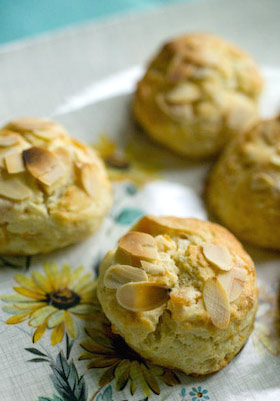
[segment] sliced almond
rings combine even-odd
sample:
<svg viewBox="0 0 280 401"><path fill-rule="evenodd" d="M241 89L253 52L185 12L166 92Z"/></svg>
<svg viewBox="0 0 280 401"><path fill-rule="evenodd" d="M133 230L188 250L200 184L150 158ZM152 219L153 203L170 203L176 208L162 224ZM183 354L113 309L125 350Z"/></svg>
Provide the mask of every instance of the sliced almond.
<svg viewBox="0 0 280 401"><path fill-rule="evenodd" d="M60 135L64 133L62 129L55 129L52 127L51 127L47 130L36 130L32 131L33 134L39 138L48 141L58 137Z"/></svg>
<svg viewBox="0 0 280 401"><path fill-rule="evenodd" d="M22 153L15 153L7 155L4 159L5 163L8 173L12 174L19 173L25 171L25 167L23 162Z"/></svg>
<svg viewBox="0 0 280 401"><path fill-rule="evenodd" d="M206 308L209 314L213 324L217 327L221 329L225 329L228 327L230 319L230 306L229 299L225 290L223 286L217 277L210 277L206 282L203 289L203 297Z"/></svg>
<svg viewBox="0 0 280 401"><path fill-rule="evenodd" d="M182 104L194 101L200 98L200 91L197 86L191 83L181 83L168 92L165 97L166 97L167 102L175 104Z"/></svg>
<svg viewBox="0 0 280 401"><path fill-rule="evenodd" d="M136 225L137 230L142 231L147 233L158 234L164 233L168 230L176 232L187 232L190 228L189 223L189 219L185 218L181 218L169 216L164 216L160 217L151 215L147 215L142 218Z"/></svg>
<svg viewBox="0 0 280 401"><path fill-rule="evenodd" d="M91 164L83 164L81 167L81 179L83 187L89 196L93 198L95 197L98 189L98 178L95 165Z"/></svg>
<svg viewBox="0 0 280 401"><path fill-rule="evenodd" d="M12 178L5 181L0 181L0 196L1 196L14 200L23 200L30 197L31 193L31 190L17 178Z"/></svg>
<svg viewBox="0 0 280 401"><path fill-rule="evenodd" d="M12 154L16 153L20 153L24 150L30 148L30 144L22 138L19 138L17 143L15 145L7 147L0 147L0 166L4 168L5 167L5 163L4 158L9 155Z"/></svg>
<svg viewBox="0 0 280 401"><path fill-rule="evenodd" d="M149 273L152 275L162 275L165 271L165 269L163 265L161 264L156 264L142 260L140 262L141 266L145 272Z"/></svg>
<svg viewBox="0 0 280 401"><path fill-rule="evenodd" d="M52 185L56 181L64 175L64 171L57 157L53 153L48 150L44 148L36 147L32 147L22 152L25 165L27 169L30 173L32 175L43 183L47 185Z"/></svg>
<svg viewBox="0 0 280 401"><path fill-rule="evenodd" d="M209 243L210 244L205 244L202 249L203 249L203 253L206 259L211 263L212 263L221 270L228 271L232 268L232 258L230 253L227 248L227 247L220 245L211 244Z"/></svg>
<svg viewBox="0 0 280 401"><path fill-rule="evenodd" d="M136 312L147 311L155 309L161 306L167 302L169 298L169 290L166 288L155 284L150 282L140 282L136 283L129 283L122 286L118 289L116 295L118 303L124 308L131 311Z"/></svg>
<svg viewBox="0 0 280 401"><path fill-rule="evenodd" d="M19 141L19 140L18 136L12 133L9 133L9 131L1 131L0 136L0 146L2 147L6 147L14 145L18 143Z"/></svg>
<svg viewBox="0 0 280 401"><path fill-rule="evenodd" d="M61 164L60 163L55 165L54 165L49 171L37 178L42 182L42 183L48 186L50 186L54 184L57 181L64 175L64 171Z"/></svg>
<svg viewBox="0 0 280 401"><path fill-rule="evenodd" d="M48 120L32 117L23 117L12 121L7 124L8 129L9 128L14 129L20 132L24 131L47 130L55 124L54 122Z"/></svg>
<svg viewBox="0 0 280 401"><path fill-rule="evenodd" d="M145 259L149 261L155 261L158 257L158 253L156 243L154 239L151 235L141 232L131 231L121 238L119 242L119 249L134 257L141 258Z"/></svg>
<svg viewBox="0 0 280 401"><path fill-rule="evenodd" d="M127 283L132 282L141 282L148 281L148 277L145 271L139 268L133 267L129 265L122 265L118 264L110 267L106 272L104 276L104 284L107 288L116 289Z"/></svg>
<svg viewBox="0 0 280 401"><path fill-rule="evenodd" d="M247 276L247 272L244 268L234 267L232 270L226 273L222 274L219 275L218 278L225 290L228 295L229 301L232 302L239 298L241 294L246 281Z"/></svg>

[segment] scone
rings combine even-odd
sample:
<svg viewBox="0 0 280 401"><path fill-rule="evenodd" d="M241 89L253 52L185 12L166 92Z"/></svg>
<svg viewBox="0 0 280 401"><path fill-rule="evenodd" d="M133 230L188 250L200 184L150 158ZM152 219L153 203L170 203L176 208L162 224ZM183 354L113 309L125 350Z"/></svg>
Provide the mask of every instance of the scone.
<svg viewBox="0 0 280 401"><path fill-rule="evenodd" d="M106 315L111 322L113 331L120 334L131 347L143 357L157 364L181 370L187 374L204 375L217 371L226 365L243 347L252 331L257 305L256 277L254 264L235 237L222 227L212 223L195 219L185 218L145 216L137 223L134 228L120 239L117 249L110 251L102 262L98 284L98 298Z"/></svg>
<svg viewBox="0 0 280 401"><path fill-rule="evenodd" d="M203 159L217 154L231 136L250 127L258 117L257 101L262 89L262 80L259 70L251 58L236 47L213 35L197 33L182 36L168 42L152 60L144 76L138 84L134 100L133 109L136 119L152 139L172 150L184 156L194 159Z"/></svg>
<svg viewBox="0 0 280 401"><path fill-rule="evenodd" d="M280 250L280 117L260 122L253 128L230 143L215 166L210 176L206 191L206 195L210 210L241 239L258 246Z"/></svg>
<svg viewBox="0 0 280 401"><path fill-rule="evenodd" d="M98 229L112 202L111 188L102 162L91 148L69 137L66 131L59 125L51 121L33 118L21 118L8 124L0 130L0 253L7 254L22 254L29 255L48 252L79 241Z"/></svg>

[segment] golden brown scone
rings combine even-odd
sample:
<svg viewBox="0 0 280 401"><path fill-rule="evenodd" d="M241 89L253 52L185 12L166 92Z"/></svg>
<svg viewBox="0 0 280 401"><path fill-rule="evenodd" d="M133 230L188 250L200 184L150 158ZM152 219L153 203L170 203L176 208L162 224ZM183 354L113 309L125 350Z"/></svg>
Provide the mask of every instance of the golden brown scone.
<svg viewBox="0 0 280 401"><path fill-rule="evenodd" d="M145 74L138 84L134 100L133 109L136 119L151 137L161 144L182 155L195 159L206 158L217 154L231 136L251 126L258 116L257 105L258 98L262 88L262 79L258 68L250 57L234 46L214 35L198 33L181 36L166 43L149 65Z"/></svg>
<svg viewBox="0 0 280 401"><path fill-rule="evenodd" d="M280 249L280 117L260 122L253 128L230 143L213 169L207 187L206 195L210 209L214 214L240 238L255 245L275 249Z"/></svg>
<svg viewBox="0 0 280 401"><path fill-rule="evenodd" d="M111 322L113 330L121 335L129 345L141 355L154 363L181 370L187 374L205 375L221 369L239 352L246 342L252 330L257 306L256 276L253 262L233 235L221 226L209 222L186 218L146 216L140 220L132 230L120 239L117 249L110 251L105 257L101 266L98 288L98 298L106 315Z"/></svg>
<svg viewBox="0 0 280 401"><path fill-rule="evenodd" d="M102 162L91 148L69 137L63 127L51 121L27 117L9 123L0 130L0 253L13 254L30 254L44 253L80 241L84 238L98 229L112 202L111 188Z"/></svg>

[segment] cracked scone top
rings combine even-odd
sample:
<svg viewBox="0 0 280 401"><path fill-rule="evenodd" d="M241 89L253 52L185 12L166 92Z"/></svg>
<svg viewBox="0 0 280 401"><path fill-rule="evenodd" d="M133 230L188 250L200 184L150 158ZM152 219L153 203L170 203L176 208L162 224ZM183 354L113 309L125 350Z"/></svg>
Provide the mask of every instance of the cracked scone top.
<svg viewBox="0 0 280 401"><path fill-rule="evenodd" d="M224 366L236 355L246 342L252 330L257 306L256 278L254 264L235 237L222 227L212 223L196 219L168 217L145 216L125 235L120 240L117 249L108 252L101 265L98 286L98 297L104 312L112 324L113 331L120 334L131 347L141 355L154 363L181 370L187 374L203 375L219 370Z"/></svg>
<svg viewBox="0 0 280 401"><path fill-rule="evenodd" d="M0 252L8 254L29 254L44 253L80 241L97 229L111 204L111 188L102 162L91 148L69 137L63 127L51 121L35 118L25 117L9 123L0 130Z"/></svg>
<svg viewBox="0 0 280 401"><path fill-rule="evenodd" d="M192 158L204 158L212 156L218 153L231 136L249 127L258 118L257 101L262 88L262 80L259 70L251 58L236 47L213 35L200 33L183 35L165 44L149 65L145 74L138 84L134 100L133 108L136 119L152 139L182 155Z"/></svg>
<svg viewBox="0 0 280 401"><path fill-rule="evenodd" d="M211 173L207 187L206 194L209 206L212 212L240 238L255 245L273 249L280 249L280 115L276 118L262 121L250 130L232 141L227 147Z"/></svg>

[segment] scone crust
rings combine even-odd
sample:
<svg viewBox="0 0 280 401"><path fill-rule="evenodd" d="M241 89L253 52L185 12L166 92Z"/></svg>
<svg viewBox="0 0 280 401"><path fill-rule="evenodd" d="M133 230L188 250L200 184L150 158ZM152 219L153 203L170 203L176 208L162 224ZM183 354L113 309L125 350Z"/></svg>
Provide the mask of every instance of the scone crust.
<svg viewBox="0 0 280 401"><path fill-rule="evenodd" d="M259 122L252 129L235 139L226 149L210 175L206 190L206 196L210 210L217 216L219 220L243 240L258 246L279 250L280 246L280 193L279 189L280 175L280 117Z"/></svg>
<svg viewBox="0 0 280 401"><path fill-rule="evenodd" d="M234 46L222 39L213 35L204 33L193 33L176 38L165 44L149 65L143 78L139 81L134 99L133 110L136 119L152 139L180 154L195 159L201 159L210 157L218 153L231 136L250 127L257 120L257 101L262 88L262 79L259 71L253 60L246 54Z"/></svg>
<svg viewBox="0 0 280 401"><path fill-rule="evenodd" d="M170 295L167 301L157 308L146 311L131 311L120 305L118 295L119 289L108 288L107 278L109 269L119 263L124 264L121 238L118 248L107 253L101 265L98 286L98 298L107 317L111 322L113 330L122 336L129 345L141 355L154 363L183 371L187 374L204 375L217 371L227 364L245 344L252 330L257 306L257 297L255 267L251 259L237 240L228 230L216 224L195 219L184 218L145 216L132 228L133 232L147 233L152 236L157 245L158 259L151 264L144 263L137 258L125 259L125 263L145 270L148 276L148 281L168 289ZM212 317L205 305L204 292L206 282L215 280L225 273L206 259L204 252L206 244L217 245L228 250L232 258L233 268L244 269L246 276L240 295L230 303L228 324L221 329L213 323Z"/></svg>
<svg viewBox="0 0 280 401"><path fill-rule="evenodd" d="M69 137L64 128L52 121L29 117L25 117L10 122L0 130L0 252L4 254L24 254L29 255L48 252L71 244L80 241L98 229L112 202L111 187L103 163L91 148Z"/></svg>

